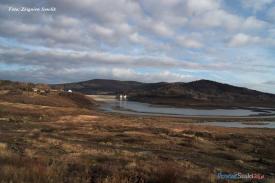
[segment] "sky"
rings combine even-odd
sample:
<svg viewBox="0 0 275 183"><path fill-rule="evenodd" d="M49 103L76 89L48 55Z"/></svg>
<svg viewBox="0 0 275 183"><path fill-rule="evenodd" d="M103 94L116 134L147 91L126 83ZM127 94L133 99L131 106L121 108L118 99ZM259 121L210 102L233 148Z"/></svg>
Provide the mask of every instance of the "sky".
<svg viewBox="0 0 275 183"><path fill-rule="evenodd" d="M271 93L275 93L275 0L114 0L1 0L0 5L0 79L4 79L31 82L54 83L74 82L98 78L105 79L132 80L146 82L187 82L202 79L206 79L254 89ZM49 11L41 11L45 8Z"/></svg>

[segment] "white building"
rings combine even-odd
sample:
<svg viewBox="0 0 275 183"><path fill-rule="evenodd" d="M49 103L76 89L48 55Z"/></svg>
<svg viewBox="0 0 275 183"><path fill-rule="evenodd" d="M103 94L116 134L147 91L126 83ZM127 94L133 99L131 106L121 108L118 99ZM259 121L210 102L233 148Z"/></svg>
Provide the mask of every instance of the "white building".
<svg viewBox="0 0 275 183"><path fill-rule="evenodd" d="M38 91L38 89L36 88L31 89L33 90L33 92L37 93Z"/></svg>
<svg viewBox="0 0 275 183"><path fill-rule="evenodd" d="M72 93L72 90L68 90L69 93Z"/></svg>

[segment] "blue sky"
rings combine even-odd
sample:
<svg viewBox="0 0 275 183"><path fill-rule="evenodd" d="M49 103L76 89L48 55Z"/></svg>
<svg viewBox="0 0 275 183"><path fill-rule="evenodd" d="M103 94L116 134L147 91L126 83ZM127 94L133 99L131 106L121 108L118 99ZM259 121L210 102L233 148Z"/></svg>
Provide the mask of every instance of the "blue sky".
<svg viewBox="0 0 275 183"><path fill-rule="evenodd" d="M0 79L52 83L71 82L98 78L128 80L135 80L145 82L158 82L162 81L173 82L179 81L186 82L201 79L208 79L268 92L275 94L275 0L269 0L132 0L78 0L33 1L29 0L2 0L0 4ZM49 8L54 7L57 11L47 12L33 12L11 11L11 8L22 8Z"/></svg>

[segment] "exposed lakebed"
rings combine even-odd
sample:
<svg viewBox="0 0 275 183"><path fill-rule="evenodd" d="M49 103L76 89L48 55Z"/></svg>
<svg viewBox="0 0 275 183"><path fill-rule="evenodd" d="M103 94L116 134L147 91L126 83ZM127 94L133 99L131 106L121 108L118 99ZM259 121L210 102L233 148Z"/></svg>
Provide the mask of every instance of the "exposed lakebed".
<svg viewBox="0 0 275 183"><path fill-rule="evenodd" d="M271 128L275 129L275 122L222 122L218 121L220 122L208 122L196 123L192 123L192 125L198 125L215 126L219 127L236 128Z"/></svg>

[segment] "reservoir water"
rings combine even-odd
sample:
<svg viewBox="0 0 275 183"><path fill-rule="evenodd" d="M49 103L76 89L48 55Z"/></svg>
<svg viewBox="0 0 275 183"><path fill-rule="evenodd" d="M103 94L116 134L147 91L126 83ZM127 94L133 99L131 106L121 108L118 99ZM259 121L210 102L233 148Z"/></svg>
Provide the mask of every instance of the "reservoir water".
<svg viewBox="0 0 275 183"><path fill-rule="evenodd" d="M184 108L174 107L159 105L155 105L144 103L132 101L120 101L113 98L98 98L99 101L104 101L101 106L104 111L121 113L128 114L154 115L177 116L222 116L243 117L250 116L269 115L267 116L274 115L275 117L275 110L273 109L258 108L244 109L237 108L227 109L204 109Z"/></svg>
<svg viewBox="0 0 275 183"><path fill-rule="evenodd" d="M98 101L102 102L100 106L101 109L108 112L112 112L119 113L137 115L162 116L180 117L193 116L198 116L217 117L221 116L228 117L246 117L261 116L261 119L265 117L269 118L271 117L275 119L275 109L260 108L240 109L237 108L233 109L204 109L182 108L173 107L158 105L152 105L150 104L131 101L118 101L114 96L98 95L93 95L92 98ZM270 121L252 122L237 122L239 121L231 122L225 122L219 121L217 122L210 122L196 123L192 123L192 125L202 125L222 127L245 128L270 128L275 129L275 122Z"/></svg>

